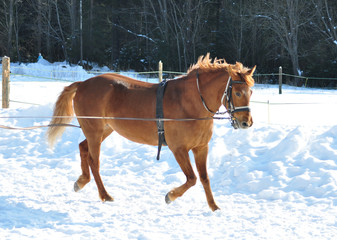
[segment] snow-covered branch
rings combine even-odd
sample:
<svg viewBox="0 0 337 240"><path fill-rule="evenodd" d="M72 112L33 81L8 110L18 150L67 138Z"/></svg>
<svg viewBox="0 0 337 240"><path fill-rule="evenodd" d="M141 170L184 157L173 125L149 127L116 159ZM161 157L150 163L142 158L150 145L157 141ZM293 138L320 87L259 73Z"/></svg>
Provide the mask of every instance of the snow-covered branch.
<svg viewBox="0 0 337 240"><path fill-rule="evenodd" d="M122 26L115 23L111 23L112 25L121 29L135 36L145 38L145 39L150 40L150 41L155 43L155 41L151 38L143 34L139 34L127 29Z"/></svg>

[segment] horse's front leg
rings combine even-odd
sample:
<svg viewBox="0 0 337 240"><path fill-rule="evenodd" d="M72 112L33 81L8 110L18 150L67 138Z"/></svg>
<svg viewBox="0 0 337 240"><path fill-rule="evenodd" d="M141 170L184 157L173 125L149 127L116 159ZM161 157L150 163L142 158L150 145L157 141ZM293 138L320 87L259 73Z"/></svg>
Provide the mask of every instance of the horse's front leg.
<svg viewBox="0 0 337 240"><path fill-rule="evenodd" d="M201 182L205 191L206 196L208 204L212 211L214 211L220 209L215 202L213 196L207 171L207 163L208 147L208 143L207 145L193 149L192 150L194 154L196 164L200 179Z"/></svg>
<svg viewBox="0 0 337 240"><path fill-rule="evenodd" d="M177 161L180 166L186 177L186 183L182 185L179 187L175 188L168 193L165 198L167 204L171 203L173 201L177 198L182 196L189 188L196 184L196 177L190 162L190 158L189 157L188 152L189 151L184 148L181 148L173 150L172 151Z"/></svg>

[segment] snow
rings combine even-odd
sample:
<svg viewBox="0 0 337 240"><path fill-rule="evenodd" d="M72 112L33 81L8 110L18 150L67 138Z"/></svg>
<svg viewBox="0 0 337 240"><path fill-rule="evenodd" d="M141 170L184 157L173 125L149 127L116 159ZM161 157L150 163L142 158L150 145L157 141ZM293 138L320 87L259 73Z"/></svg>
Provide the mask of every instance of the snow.
<svg viewBox="0 0 337 240"><path fill-rule="evenodd" d="M73 190L73 184L81 173L78 144L84 137L78 128L68 128L60 141L53 150L48 148L45 137L46 128L27 131L0 130L0 239L122 239L334 239L337 234L337 115L335 111L337 95L335 90L310 89L284 86L282 95L278 95L278 86L256 84L251 103L254 125L249 130L234 130L227 121L215 121L214 134L210 144L208 168L215 200L222 210L212 213L207 205L204 192L200 182L168 206L163 199L168 191L184 182L185 178L168 147L163 148L160 161L156 161L156 147L136 144L113 133L103 144L101 154L101 174L107 190L116 200L111 203L101 203L93 180L77 194ZM48 124L54 103L59 93L69 82L17 75L11 77L11 98L17 102L10 102L11 109L0 109L0 125L23 127ZM83 80L91 76L80 67L59 63L40 62L19 66L12 63L12 73L40 76L71 81ZM21 116L34 116L34 118L18 118ZM24 104L20 102L34 103L39 105Z"/></svg>

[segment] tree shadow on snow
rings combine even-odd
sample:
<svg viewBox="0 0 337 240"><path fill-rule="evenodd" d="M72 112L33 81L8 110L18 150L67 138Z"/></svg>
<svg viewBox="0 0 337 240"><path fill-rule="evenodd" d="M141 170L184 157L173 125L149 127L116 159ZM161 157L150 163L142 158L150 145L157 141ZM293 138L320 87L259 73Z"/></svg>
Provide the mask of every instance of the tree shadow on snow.
<svg viewBox="0 0 337 240"><path fill-rule="evenodd" d="M41 209L34 209L26 206L25 203L19 202L14 202L10 197L4 196L0 196L0 228L4 229L23 228L53 228L55 224L59 224L66 221L68 217L68 213L62 213L54 211L45 211Z"/></svg>

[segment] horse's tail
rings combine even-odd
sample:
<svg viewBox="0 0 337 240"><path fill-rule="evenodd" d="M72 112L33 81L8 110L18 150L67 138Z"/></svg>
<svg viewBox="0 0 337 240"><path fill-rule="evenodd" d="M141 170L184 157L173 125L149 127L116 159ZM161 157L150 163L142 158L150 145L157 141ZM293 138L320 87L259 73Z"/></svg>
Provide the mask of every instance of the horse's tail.
<svg viewBox="0 0 337 240"><path fill-rule="evenodd" d="M50 126L47 132L47 136L49 144L52 147L55 143L57 139L61 137L65 129L65 124L69 124L69 123L72 119L73 114L74 116L73 103L73 99L75 96L77 89L81 82L75 82L68 86L64 88L64 89L59 96L55 104L54 108L53 117L49 125L51 125Z"/></svg>

